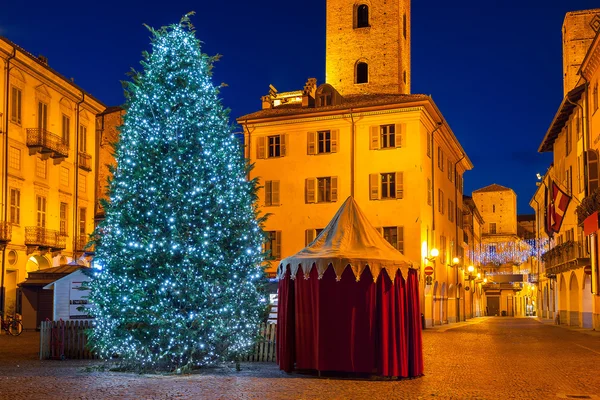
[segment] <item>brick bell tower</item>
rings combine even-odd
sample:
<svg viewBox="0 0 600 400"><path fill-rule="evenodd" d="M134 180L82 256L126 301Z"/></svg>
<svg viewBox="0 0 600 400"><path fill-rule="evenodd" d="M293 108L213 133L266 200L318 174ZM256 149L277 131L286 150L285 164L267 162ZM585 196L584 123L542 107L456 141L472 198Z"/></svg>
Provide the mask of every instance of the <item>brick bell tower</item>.
<svg viewBox="0 0 600 400"><path fill-rule="evenodd" d="M410 57L410 0L326 0L327 7L326 16L326 81L338 90L342 95L376 93L396 93L409 94L411 80Z"/></svg>

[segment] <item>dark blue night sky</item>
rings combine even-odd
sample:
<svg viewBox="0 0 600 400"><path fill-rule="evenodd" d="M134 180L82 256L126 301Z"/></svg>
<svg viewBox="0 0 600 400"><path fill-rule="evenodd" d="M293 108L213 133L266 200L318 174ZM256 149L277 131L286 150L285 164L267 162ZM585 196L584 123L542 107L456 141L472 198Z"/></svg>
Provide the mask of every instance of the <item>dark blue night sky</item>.
<svg viewBox="0 0 600 400"><path fill-rule="evenodd" d="M544 173L552 159L550 154L538 154L537 149L562 99L562 60L561 29L565 12L598 7L598 0L501 0L482 1L412 0L412 93L431 94L476 167L465 176L465 193L495 183L513 188L518 196L519 213L533 213L528 203L535 190L536 172ZM142 24L158 27L178 21L183 14L193 10L198 13L192 19L207 54L223 54L215 69L215 83L225 82L229 86L222 90L222 98L234 117L258 110L261 96L268 93L268 85L272 84L280 91L301 89L308 77L316 77L319 83L323 83L325 64L325 0L279 1L208 1L174 0L155 5L150 1L111 0L93 3L78 1L52 2L34 0L4 2L0 7L0 33L36 55L46 55L51 66L108 105L120 105L124 100L121 82L132 67L138 69L142 51L149 49L149 33Z"/></svg>

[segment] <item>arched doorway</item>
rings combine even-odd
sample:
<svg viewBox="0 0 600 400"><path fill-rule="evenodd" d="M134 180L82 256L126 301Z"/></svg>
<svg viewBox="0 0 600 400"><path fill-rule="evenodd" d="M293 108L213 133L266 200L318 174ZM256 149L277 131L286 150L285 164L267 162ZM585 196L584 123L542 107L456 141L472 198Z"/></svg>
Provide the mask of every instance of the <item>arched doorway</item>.
<svg viewBox="0 0 600 400"><path fill-rule="evenodd" d="M49 268L51 267L50 262L45 257L37 255L32 255L28 260L26 264L26 272L31 272Z"/></svg>
<svg viewBox="0 0 600 400"><path fill-rule="evenodd" d="M548 316L548 304L549 306L548 299L548 287L546 283L543 288L543 292L542 309L542 318L547 318Z"/></svg>
<svg viewBox="0 0 600 400"><path fill-rule="evenodd" d="M442 283L441 294L441 305L440 303L441 309L441 324L448 323L448 303L447 288L446 283Z"/></svg>
<svg viewBox="0 0 600 400"><path fill-rule="evenodd" d="M455 285L450 283L448 293L448 323L455 322L459 321L460 312L458 306L459 305L458 296Z"/></svg>
<svg viewBox="0 0 600 400"><path fill-rule="evenodd" d="M559 284L559 302L558 306L560 322L562 324L569 324L568 318L567 297L567 285L565 279L564 274L561 274Z"/></svg>
<svg viewBox="0 0 600 400"><path fill-rule="evenodd" d="M433 321L434 325L440 325L441 323L441 302L438 283L437 280L434 284L433 293Z"/></svg>
<svg viewBox="0 0 600 400"><path fill-rule="evenodd" d="M591 275L584 274L583 280L582 293L582 300L581 304L582 306L581 319L583 328L593 328L592 306L593 298L591 291Z"/></svg>
<svg viewBox="0 0 600 400"><path fill-rule="evenodd" d="M579 287L577 278L574 272L572 272L570 277L569 284L569 326L580 326L580 322L579 291Z"/></svg>

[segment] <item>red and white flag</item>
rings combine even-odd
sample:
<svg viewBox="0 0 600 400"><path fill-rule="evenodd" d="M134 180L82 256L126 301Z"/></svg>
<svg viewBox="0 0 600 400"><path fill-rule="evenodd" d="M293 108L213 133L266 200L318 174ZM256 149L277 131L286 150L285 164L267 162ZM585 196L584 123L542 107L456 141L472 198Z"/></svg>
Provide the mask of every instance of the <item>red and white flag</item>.
<svg viewBox="0 0 600 400"><path fill-rule="evenodd" d="M563 219L568 207L571 197L563 191L552 181L551 197L552 196L549 208L548 209L548 216L550 224L550 227L553 232L559 232L562 224Z"/></svg>

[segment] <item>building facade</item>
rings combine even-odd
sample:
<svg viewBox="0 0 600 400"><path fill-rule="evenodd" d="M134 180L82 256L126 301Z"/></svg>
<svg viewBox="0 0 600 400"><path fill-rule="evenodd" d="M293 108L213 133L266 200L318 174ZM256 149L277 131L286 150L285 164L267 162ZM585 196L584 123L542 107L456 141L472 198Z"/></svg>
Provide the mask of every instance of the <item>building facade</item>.
<svg viewBox="0 0 600 400"><path fill-rule="evenodd" d="M34 56L5 38L0 38L0 59L2 63L0 106L1 119L0 169L2 217L0 223L0 241L5 248L2 260L1 287L4 291L1 309L8 314L19 313L23 302L38 303L35 287L24 284L27 273L76 261L86 252L86 245L94 227L93 215L95 200L95 156L96 151L95 116L106 108L103 104L49 67L47 58ZM24 320L25 328L36 327L38 321Z"/></svg>
<svg viewBox="0 0 600 400"><path fill-rule="evenodd" d="M352 3L337 1L327 1L327 78L332 80L318 86L315 79L309 79L302 90L280 93L272 86L269 94L262 97L262 110L241 117L236 121L243 126L247 157L255 166L249 178L258 178L262 187L258 194L261 211L270 214L265 227L269 237L267 248L274 257L269 271L273 274L280 260L297 252L313 240L327 224L347 197L352 195L371 222L389 242L421 268L422 308L428 325L455 322L458 317L458 266L453 263L454 258L463 263L462 199L463 175L472 165L457 139L430 96L409 94L409 44L403 42L405 28L407 41L410 37L409 2L397 0ZM395 50L387 54L385 64L398 73L389 74L379 57L376 44L387 39ZM423 270L427 264L434 266L434 275L427 280ZM362 42L369 43L374 54L361 54ZM439 249L439 257L430 255L433 248ZM352 16L365 19L360 24ZM344 41L344 48L333 44ZM331 15L344 15L338 20Z"/></svg>
<svg viewBox="0 0 600 400"><path fill-rule="evenodd" d="M551 237L550 244L551 248L542 255L544 277L540 277L542 305L542 317L553 318L559 323L586 328L600 328L600 300L597 287L598 279L596 229L587 231L584 221L599 208L595 200L598 189L598 159L600 124L598 117L598 83L600 76L597 66L600 53L598 34L600 27L600 9L594 9L567 13L563 27L564 96L556 114L539 147L538 152L552 152L554 165L547 171L531 203L536 205L544 198L544 207L535 213L544 213L545 217L539 233L548 232Z"/></svg>

